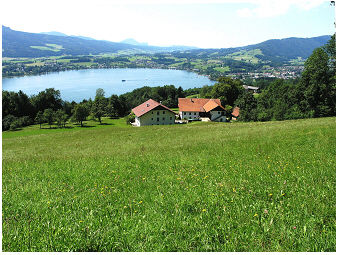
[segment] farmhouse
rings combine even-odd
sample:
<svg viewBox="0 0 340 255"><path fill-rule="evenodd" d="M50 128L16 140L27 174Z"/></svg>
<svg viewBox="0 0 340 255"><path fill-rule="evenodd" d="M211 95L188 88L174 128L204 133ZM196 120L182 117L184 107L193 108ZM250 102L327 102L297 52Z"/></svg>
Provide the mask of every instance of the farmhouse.
<svg viewBox="0 0 340 255"><path fill-rule="evenodd" d="M226 122L226 110L221 104L220 99L214 99L192 98L179 98L178 100L179 114L181 119L187 118L188 119L208 118L211 121Z"/></svg>
<svg viewBox="0 0 340 255"><path fill-rule="evenodd" d="M149 100L136 107L132 109L132 112L136 115L135 120L135 124L136 126L159 125L168 125L175 124L176 114L176 113L167 107L151 99L149 99Z"/></svg>

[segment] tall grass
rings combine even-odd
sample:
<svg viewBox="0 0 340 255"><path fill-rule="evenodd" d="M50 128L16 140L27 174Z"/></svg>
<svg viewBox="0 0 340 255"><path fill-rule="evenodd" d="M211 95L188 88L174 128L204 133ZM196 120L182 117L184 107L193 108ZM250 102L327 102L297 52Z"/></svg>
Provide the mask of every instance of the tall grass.
<svg viewBox="0 0 340 255"><path fill-rule="evenodd" d="M2 185L2 211L3 251L336 251L335 200L335 118L325 118L279 122L255 123L195 123L184 125L131 128L108 125L104 128L93 128L28 135L22 129L22 136L3 138Z"/></svg>

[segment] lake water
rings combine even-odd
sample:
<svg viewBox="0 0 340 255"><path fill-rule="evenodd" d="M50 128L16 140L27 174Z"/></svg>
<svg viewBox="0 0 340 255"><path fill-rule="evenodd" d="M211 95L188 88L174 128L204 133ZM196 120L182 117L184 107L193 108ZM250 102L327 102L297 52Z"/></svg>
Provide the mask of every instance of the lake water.
<svg viewBox="0 0 340 255"><path fill-rule="evenodd" d="M54 88L60 91L62 100L80 102L84 99L95 98L95 93L98 88L102 88L105 92L105 97L109 97L113 94L120 95L138 88L146 86L152 87L168 85L174 85L177 89L180 85L184 89L199 87L206 85L214 85L217 81L212 81L208 78L204 76L200 76L195 73L180 70L158 69L88 69L84 70L76 70L50 73L37 76L30 76L7 78L2 78L2 89L4 90L17 92L21 90L29 96L36 94L48 88ZM124 83L122 80L126 80Z"/></svg>

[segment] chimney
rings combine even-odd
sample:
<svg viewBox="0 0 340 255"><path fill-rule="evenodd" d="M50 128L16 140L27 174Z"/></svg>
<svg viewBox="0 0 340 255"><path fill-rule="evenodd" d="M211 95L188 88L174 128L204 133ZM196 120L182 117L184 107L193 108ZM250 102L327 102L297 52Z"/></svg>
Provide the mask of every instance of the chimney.
<svg viewBox="0 0 340 255"><path fill-rule="evenodd" d="M149 107L149 103L147 103L147 107Z"/></svg>
<svg viewBox="0 0 340 255"><path fill-rule="evenodd" d="M160 104L162 104L162 101L160 101Z"/></svg>
<svg viewBox="0 0 340 255"><path fill-rule="evenodd" d="M193 102L193 99L191 97L191 102Z"/></svg>

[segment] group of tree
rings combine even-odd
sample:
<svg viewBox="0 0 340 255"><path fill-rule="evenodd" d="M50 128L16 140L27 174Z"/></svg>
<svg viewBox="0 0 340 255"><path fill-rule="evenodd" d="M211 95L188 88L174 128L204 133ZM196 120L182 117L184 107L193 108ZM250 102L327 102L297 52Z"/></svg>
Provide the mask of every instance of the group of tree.
<svg viewBox="0 0 340 255"><path fill-rule="evenodd" d="M255 98L252 93L243 93L235 102L235 106L240 107L240 120L247 121L287 120L292 119L322 117L335 116L336 112L336 38L334 34L326 45L315 49L312 54L305 63L305 68L301 78L294 81L289 81L278 79L268 84L263 83L264 87L259 95Z"/></svg>
<svg viewBox="0 0 340 255"><path fill-rule="evenodd" d="M67 121L79 122L83 126L83 121L87 119L87 117L96 118L101 122L101 117L104 116L113 117L124 116L131 110L127 108L124 97L119 97L113 94L110 98L105 98L104 93L102 89L98 89L96 93L95 100L84 100L80 103L64 101L61 98L60 91L53 88L50 88L40 92L39 94L28 97L23 91L16 92L2 91L2 130L14 130L18 128L34 124L35 123L39 124L48 123L50 127L55 123L59 127L65 127Z"/></svg>

